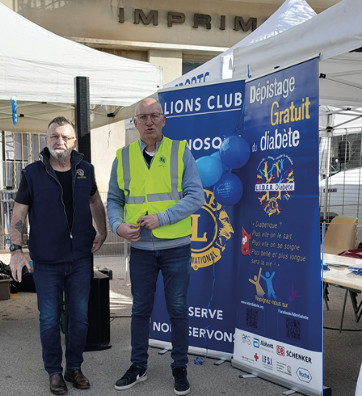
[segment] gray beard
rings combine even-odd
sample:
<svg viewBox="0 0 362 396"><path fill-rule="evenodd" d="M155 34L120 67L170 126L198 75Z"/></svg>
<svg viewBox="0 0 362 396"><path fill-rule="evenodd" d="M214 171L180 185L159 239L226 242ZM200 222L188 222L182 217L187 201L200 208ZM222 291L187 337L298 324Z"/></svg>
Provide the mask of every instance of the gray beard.
<svg viewBox="0 0 362 396"><path fill-rule="evenodd" d="M64 161L70 156L73 149L71 149L64 151L59 152L55 150L51 149L48 148L50 153L52 157L54 157L57 161L62 162Z"/></svg>

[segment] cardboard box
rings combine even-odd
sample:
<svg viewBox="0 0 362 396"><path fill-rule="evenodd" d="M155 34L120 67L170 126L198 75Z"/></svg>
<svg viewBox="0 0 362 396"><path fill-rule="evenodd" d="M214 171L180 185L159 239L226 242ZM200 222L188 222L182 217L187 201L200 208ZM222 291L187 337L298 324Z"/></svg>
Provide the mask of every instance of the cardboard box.
<svg viewBox="0 0 362 396"><path fill-rule="evenodd" d="M0 279L0 300L5 300L10 299L10 286L11 280L9 279Z"/></svg>

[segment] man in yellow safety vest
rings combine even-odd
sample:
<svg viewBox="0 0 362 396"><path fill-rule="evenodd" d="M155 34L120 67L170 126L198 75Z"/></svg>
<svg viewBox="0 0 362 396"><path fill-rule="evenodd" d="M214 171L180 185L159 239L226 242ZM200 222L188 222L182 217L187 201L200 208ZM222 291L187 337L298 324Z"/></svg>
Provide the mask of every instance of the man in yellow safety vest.
<svg viewBox="0 0 362 396"><path fill-rule="evenodd" d="M131 366L124 375L115 385L115 390L125 390L147 379L147 372L149 321L152 312L158 274L160 270L164 281L166 304L171 324L172 360L171 367L175 382L174 391L177 395L187 395L191 390L187 379L188 327L187 293L190 274L191 252L190 240L191 230L191 214L195 212L203 205L204 195L195 160L187 146L185 141L172 140L164 136L162 132L166 119L162 112L161 104L153 98L146 98L138 103L135 114L134 123L140 134L140 139L117 151L110 178L107 207L110 226L113 232L131 242L130 267L133 300L131 330Z"/></svg>

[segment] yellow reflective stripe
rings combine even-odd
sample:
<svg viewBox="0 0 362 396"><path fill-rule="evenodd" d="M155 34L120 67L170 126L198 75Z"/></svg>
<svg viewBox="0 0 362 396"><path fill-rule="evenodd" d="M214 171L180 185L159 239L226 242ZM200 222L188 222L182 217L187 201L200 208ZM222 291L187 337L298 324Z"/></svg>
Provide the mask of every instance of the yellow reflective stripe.
<svg viewBox="0 0 362 396"><path fill-rule="evenodd" d="M174 192L169 193L149 194L147 196L147 201L150 202L164 201L171 200L177 201L181 199L183 195L181 192L176 191Z"/></svg>
<svg viewBox="0 0 362 396"><path fill-rule="evenodd" d="M183 196L182 192L175 191L177 192L166 193L152 194L148 194L147 196L147 200L148 202L169 201L169 200L176 201L180 200ZM135 197L127 195L129 196L125 196L125 202L129 204L142 204L146 202L145 197L141 196L139 196Z"/></svg>
<svg viewBox="0 0 362 396"><path fill-rule="evenodd" d="M127 146L123 148L122 153L122 160L123 174L124 186L124 190L128 192L129 194L130 178L130 174L129 155L129 146Z"/></svg>
<svg viewBox="0 0 362 396"><path fill-rule="evenodd" d="M117 179L118 187L122 190L124 190L123 170L122 163L122 153L123 149L121 148L122 149L118 149L116 153L116 157L118 162L117 169Z"/></svg>
<svg viewBox="0 0 362 396"><path fill-rule="evenodd" d="M125 202L128 204L142 204L146 202L145 197L142 196L138 197L133 197L128 195L126 196L125 197Z"/></svg>
<svg viewBox="0 0 362 396"><path fill-rule="evenodd" d="M178 153L180 141L172 141L171 154L171 164L170 168L171 175L170 173L171 179L171 190L173 193L178 191Z"/></svg>

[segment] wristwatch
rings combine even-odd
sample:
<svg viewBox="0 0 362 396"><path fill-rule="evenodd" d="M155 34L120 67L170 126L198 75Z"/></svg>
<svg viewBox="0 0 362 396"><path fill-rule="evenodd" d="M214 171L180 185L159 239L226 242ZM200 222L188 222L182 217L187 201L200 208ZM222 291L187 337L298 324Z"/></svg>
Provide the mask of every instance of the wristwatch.
<svg viewBox="0 0 362 396"><path fill-rule="evenodd" d="M17 250L22 250L22 246L20 245L15 244L11 244L10 247L10 252L13 252Z"/></svg>

